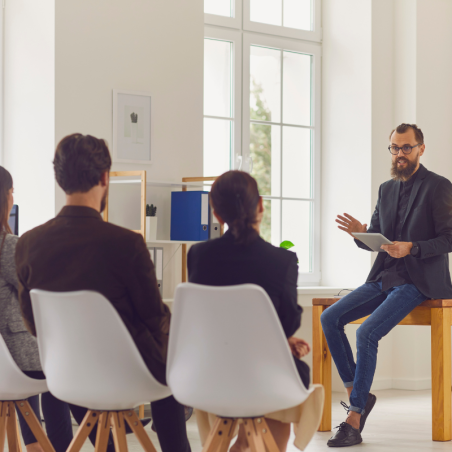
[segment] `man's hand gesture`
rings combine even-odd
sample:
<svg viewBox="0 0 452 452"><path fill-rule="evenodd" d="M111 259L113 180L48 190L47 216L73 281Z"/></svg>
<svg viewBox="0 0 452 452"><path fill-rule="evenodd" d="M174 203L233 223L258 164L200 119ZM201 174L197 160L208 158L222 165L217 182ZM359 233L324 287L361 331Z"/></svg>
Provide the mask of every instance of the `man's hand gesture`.
<svg viewBox="0 0 452 452"><path fill-rule="evenodd" d="M338 228L346 232L350 235L355 238L351 233L367 233L367 224L362 224L357 220L350 215L344 212L344 216L338 215L335 221L339 224Z"/></svg>

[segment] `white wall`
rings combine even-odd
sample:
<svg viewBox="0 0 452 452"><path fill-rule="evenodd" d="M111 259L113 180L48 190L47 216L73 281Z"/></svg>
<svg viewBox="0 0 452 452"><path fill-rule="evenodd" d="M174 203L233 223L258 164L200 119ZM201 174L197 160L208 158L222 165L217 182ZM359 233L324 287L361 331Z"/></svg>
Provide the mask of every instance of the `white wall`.
<svg viewBox="0 0 452 452"><path fill-rule="evenodd" d="M372 211L370 203L371 195L371 143L369 139L371 132L371 27L371 0L323 0L323 15L322 104L322 241L321 248L322 284L329 286L356 287L364 282L370 267L370 254L359 249L354 243L351 237L338 229L335 220L337 214L349 213L365 223L369 222Z"/></svg>
<svg viewBox="0 0 452 452"><path fill-rule="evenodd" d="M54 202L55 196L53 170L51 165L54 149L55 123L55 92L54 88L55 76L55 53L54 0L6 0L4 23L4 110L3 163L13 176L15 193L15 202L19 205L20 213L19 230L20 234L54 216Z"/></svg>
<svg viewBox="0 0 452 452"><path fill-rule="evenodd" d="M64 204L64 194L54 181L52 161L56 143L67 134L78 132L104 138L112 145L112 88L150 92L152 96L152 165L114 164L112 168L118 170L147 169L148 180L162 180L181 181L182 176L202 176L203 52L203 0L189 0L148 1L140 0L101 0L94 2L87 0L6 0L5 23L5 117L4 164L12 173L15 181L16 201L20 207L20 229L21 233L53 217Z"/></svg>
<svg viewBox="0 0 452 452"><path fill-rule="evenodd" d="M148 180L180 181L183 176L202 176L203 54L203 0L169 0L165 1L121 0L56 0L56 142L69 133L79 132L105 138L112 146L112 92L113 88L149 92L152 96L152 165L114 164L113 170L146 169ZM60 209L64 197L58 196L56 202L56 211Z"/></svg>

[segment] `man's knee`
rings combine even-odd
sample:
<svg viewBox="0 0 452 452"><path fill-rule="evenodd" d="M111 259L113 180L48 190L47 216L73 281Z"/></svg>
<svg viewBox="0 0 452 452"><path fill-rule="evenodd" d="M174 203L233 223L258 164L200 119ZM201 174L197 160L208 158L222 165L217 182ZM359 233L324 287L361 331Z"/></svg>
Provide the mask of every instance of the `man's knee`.
<svg viewBox="0 0 452 452"><path fill-rule="evenodd" d="M366 344L370 342L374 343L377 346L380 339L381 339L376 333L375 328L371 327L368 325L363 324L357 329L356 334L357 348Z"/></svg>
<svg viewBox="0 0 452 452"><path fill-rule="evenodd" d="M326 309L321 315L320 319L321 321L323 331L325 332L329 331L334 328L337 328L337 317L333 314L331 309Z"/></svg>

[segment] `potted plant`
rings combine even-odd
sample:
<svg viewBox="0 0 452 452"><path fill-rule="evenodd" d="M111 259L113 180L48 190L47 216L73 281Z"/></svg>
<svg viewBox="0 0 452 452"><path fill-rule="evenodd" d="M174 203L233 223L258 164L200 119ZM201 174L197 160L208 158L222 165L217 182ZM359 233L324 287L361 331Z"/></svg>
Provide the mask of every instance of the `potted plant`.
<svg viewBox="0 0 452 452"><path fill-rule="evenodd" d="M157 237L157 219L156 215L157 207L152 204L150 205L146 204L146 241L151 242L156 241Z"/></svg>

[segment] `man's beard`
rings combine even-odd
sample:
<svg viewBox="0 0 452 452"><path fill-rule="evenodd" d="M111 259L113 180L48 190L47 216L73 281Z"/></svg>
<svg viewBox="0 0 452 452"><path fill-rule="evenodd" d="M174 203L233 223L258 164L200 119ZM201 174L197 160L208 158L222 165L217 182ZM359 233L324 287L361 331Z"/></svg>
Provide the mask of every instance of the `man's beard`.
<svg viewBox="0 0 452 452"><path fill-rule="evenodd" d="M399 181L406 182L414 173L416 169L419 160L419 156L414 162L402 157L396 159L396 160L392 162L391 171L391 176L394 180ZM400 169L398 167L398 160L404 159L406 163L406 166Z"/></svg>
<svg viewBox="0 0 452 452"><path fill-rule="evenodd" d="M101 213L105 210L107 202L108 193L108 189L107 189L101 201L100 212Z"/></svg>

